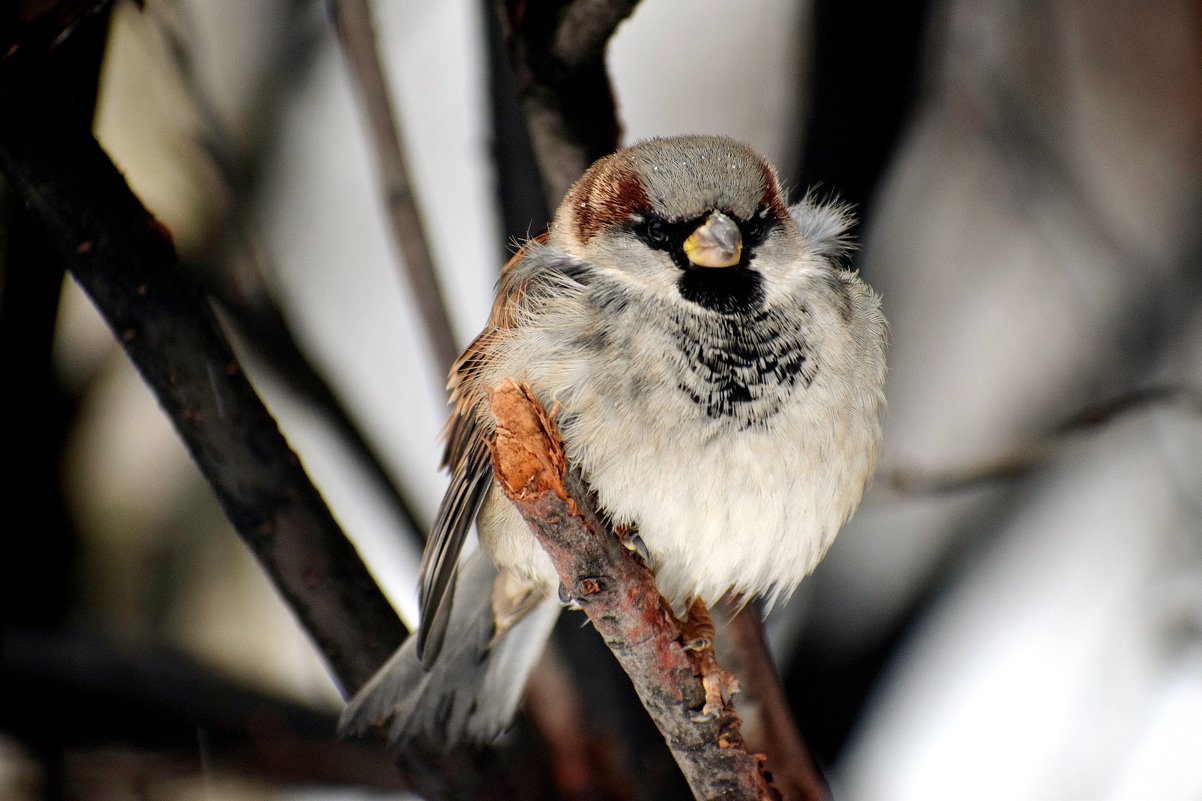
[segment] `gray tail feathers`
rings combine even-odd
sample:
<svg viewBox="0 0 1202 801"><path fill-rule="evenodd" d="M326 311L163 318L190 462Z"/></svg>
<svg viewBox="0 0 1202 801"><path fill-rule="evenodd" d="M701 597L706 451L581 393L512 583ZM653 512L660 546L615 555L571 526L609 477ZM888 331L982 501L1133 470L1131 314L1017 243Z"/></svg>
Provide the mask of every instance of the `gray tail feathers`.
<svg viewBox="0 0 1202 801"><path fill-rule="evenodd" d="M378 725L387 725L389 748L398 749L419 735L448 748L462 742L487 743L499 736L511 723L530 672L542 652L560 610L557 599L549 598L494 642L491 591L496 572L489 559L479 549L460 563L444 648L429 668L424 668L416 650L416 637L411 636L350 702L339 720L339 735L359 735Z"/></svg>

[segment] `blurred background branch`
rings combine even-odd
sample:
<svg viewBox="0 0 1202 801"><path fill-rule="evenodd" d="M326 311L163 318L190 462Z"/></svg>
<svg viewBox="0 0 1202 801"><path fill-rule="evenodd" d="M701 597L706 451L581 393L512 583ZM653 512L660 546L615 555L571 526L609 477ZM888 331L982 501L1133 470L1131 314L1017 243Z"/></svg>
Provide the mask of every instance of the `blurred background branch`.
<svg viewBox="0 0 1202 801"><path fill-rule="evenodd" d="M1202 392L1189 387L1161 386L1149 386L1138 388L1098 403L1092 403L1066 417L1048 433L1019 448L986 461L956 469L926 470L920 468L906 467L881 470L899 492L914 494L932 494L970 490L989 483L1022 478L1064 451L1071 443L1090 431L1123 415L1152 406L1169 405L1195 415L1202 415Z"/></svg>
<svg viewBox="0 0 1202 801"><path fill-rule="evenodd" d="M357 88L361 107L374 143L382 194L385 200L394 241L401 257L409 289L414 295L424 323L430 349L440 370L446 373L459 354L446 304L440 287L415 196L412 190L402 144L402 132L383 70L369 5L365 0L330 0L329 6L345 59Z"/></svg>
<svg viewBox="0 0 1202 801"><path fill-rule="evenodd" d="M533 149L537 159L549 208L555 208L570 186L592 162L616 149L620 132L613 93L604 57L608 42L618 24L630 14L637 3L629 0L537 0L499 0L495 5L516 86L524 106Z"/></svg>
<svg viewBox="0 0 1202 801"><path fill-rule="evenodd" d="M246 103L251 115L242 125L245 137L232 136L200 78L189 37L199 36L195 22L181 9L178 20L167 17L159 27L190 102L197 110L201 121L195 144L211 157L227 196L208 222L203 247L180 262L203 285L225 313L246 346L254 350L277 378L313 407L333 426L338 437L351 448L417 542L423 542L426 523L405 488L394 478L374 443L341 397L304 350L270 284L270 275L279 274L254 227L252 210L263 183L263 172L279 126L284 102L311 73L321 42L312 28L301 22L301 1L284 4L277 35L265 43L263 77L254 88L254 97Z"/></svg>
<svg viewBox="0 0 1202 801"><path fill-rule="evenodd" d="M168 232L144 208L85 127L65 117L55 102L58 96L9 65L0 75L0 98L6 111L0 124L0 167L38 216L38 222L58 258L83 285L174 424L233 523L321 649L345 690L362 684L404 636L402 626L338 526L248 381L200 293L180 275Z"/></svg>

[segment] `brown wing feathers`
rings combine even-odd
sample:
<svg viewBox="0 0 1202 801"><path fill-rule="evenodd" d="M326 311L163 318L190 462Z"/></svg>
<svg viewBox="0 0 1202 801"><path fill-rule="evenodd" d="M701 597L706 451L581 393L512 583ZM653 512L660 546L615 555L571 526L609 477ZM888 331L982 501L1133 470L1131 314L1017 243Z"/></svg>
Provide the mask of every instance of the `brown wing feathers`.
<svg viewBox="0 0 1202 801"><path fill-rule="evenodd" d="M523 291L519 288L499 295L491 311L489 324L453 365L448 385L453 410L447 425L443 465L451 471L451 482L440 506L424 552L419 577L419 600L421 616L417 645L418 655L427 667L438 657L449 620L459 554L493 479L489 445L493 432L479 423L480 407L486 402L485 391L479 380L480 372L492 357L495 344L514 323L510 308ZM525 256L524 248L514 255L501 271L503 275Z"/></svg>

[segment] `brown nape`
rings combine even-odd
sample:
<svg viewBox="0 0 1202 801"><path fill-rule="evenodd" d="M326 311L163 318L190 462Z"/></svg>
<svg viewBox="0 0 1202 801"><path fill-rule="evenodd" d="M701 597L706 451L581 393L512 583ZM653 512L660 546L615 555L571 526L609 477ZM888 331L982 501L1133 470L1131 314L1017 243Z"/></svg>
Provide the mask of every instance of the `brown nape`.
<svg viewBox="0 0 1202 801"><path fill-rule="evenodd" d="M764 189L759 208L770 207L772 216L779 220L787 219L788 215L788 209L781 192L779 182L774 168L765 161L761 160L760 164L763 176L763 183Z"/></svg>

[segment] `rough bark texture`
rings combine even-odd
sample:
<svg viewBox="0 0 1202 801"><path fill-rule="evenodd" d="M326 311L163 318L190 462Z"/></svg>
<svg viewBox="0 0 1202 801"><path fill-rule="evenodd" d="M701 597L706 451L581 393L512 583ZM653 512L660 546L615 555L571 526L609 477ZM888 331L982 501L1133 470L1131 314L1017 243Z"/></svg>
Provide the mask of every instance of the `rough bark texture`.
<svg viewBox="0 0 1202 801"><path fill-rule="evenodd" d="M697 799L779 799L762 772L762 758L747 751L736 715L725 702L705 720L701 714L715 678L711 645L696 651L684 648L683 628L655 586L653 574L601 520L579 474L567 470L560 442L550 419L527 389L507 381L494 391L491 401L498 428L493 453L497 478L553 560L564 587L586 613L630 677L646 709L658 725Z"/></svg>

